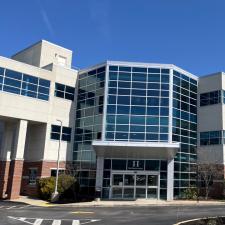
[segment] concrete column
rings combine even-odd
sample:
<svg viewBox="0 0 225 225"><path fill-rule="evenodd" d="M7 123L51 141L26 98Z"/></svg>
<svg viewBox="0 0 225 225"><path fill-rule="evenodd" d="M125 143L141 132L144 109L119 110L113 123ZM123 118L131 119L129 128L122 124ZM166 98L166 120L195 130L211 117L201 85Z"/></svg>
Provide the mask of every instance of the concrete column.
<svg viewBox="0 0 225 225"><path fill-rule="evenodd" d="M9 175L8 190L7 188L8 198L10 199L14 199L19 197L20 193L21 184L23 168L24 153L25 147L27 128L27 126L28 122L24 120L20 120L17 125L14 142L14 150L11 155L11 159Z"/></svg>
<svg viewBox="0 0 225 225"><path fill-rule="evenodd" d="M104 164L104 157L97 157L97 163L96 178L96 191L101 191L102 189L103 176Z"/></svg>
<svg viewBox="0 0 225 225"><path fill-rule="evenodd" d="M4 125L2 127L2 132L1 130L2 135L2 139L0 149L0 198L6 198L7 196L6 194L8 182L9 173L10 163L10 155L12 150L13 144L12 146L13 140L13 136L14 128L13 123L5 122L4 121Z"/></svg>
<svg viewBox="0 0 225 225"><path fill-rule="evenodd" d="M167 163L167 201L169 201L173 200L174 196L174 159L169 159Z"/></svg>

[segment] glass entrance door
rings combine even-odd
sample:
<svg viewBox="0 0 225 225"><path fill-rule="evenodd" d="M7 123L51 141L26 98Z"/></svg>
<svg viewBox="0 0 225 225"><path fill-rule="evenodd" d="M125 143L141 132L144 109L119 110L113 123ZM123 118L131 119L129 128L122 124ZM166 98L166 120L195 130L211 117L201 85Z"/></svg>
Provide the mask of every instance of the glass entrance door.
<svg viewBox="0 0 225 225"><path fill-rule="evenodd" d="M158 175L147 175L147 198L150 199L157 199L158 197Z"/></svg>
<svg viewBox="0 0 225 225"><path fill-rule="evenodd" d="M124 173L120 172L122 173L112 173L111 182L111 198L116 199L134 199L138 198L151 199L158 199L158 181L159 175L155 175L147 173L147 174L141 173L135 174L137 173Z"/></svg>

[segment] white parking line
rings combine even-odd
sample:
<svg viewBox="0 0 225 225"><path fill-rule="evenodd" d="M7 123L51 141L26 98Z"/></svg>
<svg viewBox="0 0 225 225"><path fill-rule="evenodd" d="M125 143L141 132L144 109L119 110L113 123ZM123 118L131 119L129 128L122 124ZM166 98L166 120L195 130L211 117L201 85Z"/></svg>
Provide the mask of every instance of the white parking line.
<svg viewBox="0 0 225 225"><path fill-rule="evenodd" d="M53 221L52 225L60 225L61 224L61 220L53 220Z"/></svg>
<svg viewBox="0 0 225 225"><path fill-rule="evenodd" d="M73 220L72 223L72 225L80 225L80 221L78 220Z"/></svg>
<svg viewBox="0 0 225 225"><path fill-rule="evenodd" d="M33 225L40 225L42 223L43 219L36 219Z"/></svg>
<svg viewBox="0 0 225 225"><path fill-rule="evenodd" d="M31 206L29 205L24 206L18 207L18 209L21 209L26 208Z"/></svg>
<svg viewBox="0 0 225 225"><path fill-rule="evenodd" d="M17 206L13 206L6 208L7 209L11 209L16 207Z"/></svg>

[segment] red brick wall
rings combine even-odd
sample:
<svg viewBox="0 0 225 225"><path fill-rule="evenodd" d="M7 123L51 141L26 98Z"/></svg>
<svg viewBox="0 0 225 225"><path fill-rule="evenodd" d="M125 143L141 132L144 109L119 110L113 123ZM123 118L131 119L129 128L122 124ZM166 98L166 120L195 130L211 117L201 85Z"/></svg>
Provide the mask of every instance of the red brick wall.
<svg viewBox="0 0 225 225"><path fill-rule="evenodd" d="M21 184L23 168L23 160L12 160L10 164L10 165L7 189L8 198L10 199L14 199L18 198L20 194Z"/></svg>
<svg viewBox="0 0 225 225"><path fill-rule="evenodd" d="M36 185L33 185L29 184L29 168L37 168L37 178L44 177L50 177L51 175L51 169L54 168L56 169L57 167L57 162L42 161L38 162L27 162L25 161L24 163L23 176L21 188L21 194L26 195L33 196L37 195L37 192ZM60 162L60 168L64 168L66 167L66 163L64 162Z"/></svg>

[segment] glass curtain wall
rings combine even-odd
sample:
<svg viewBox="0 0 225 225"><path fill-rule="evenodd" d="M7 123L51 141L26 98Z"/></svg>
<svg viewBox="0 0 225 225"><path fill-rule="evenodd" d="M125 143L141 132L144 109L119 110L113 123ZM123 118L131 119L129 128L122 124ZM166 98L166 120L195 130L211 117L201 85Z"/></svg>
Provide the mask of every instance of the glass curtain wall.
<svg viewBox="0 0 225 225"><path fill-rule="evenodd" d="M96 156L94 151L92 147L92 140L101 139L102 133L102 121L103 107L104 97L105 75L105 67L106 66L94 69L79 74L78 89L77 109L76 114L76 127L73 152L73 157L75 165L79 173L78 175L81 188L82 187L89 187L86 194L92 194L94 190L95 185L96 167Z"/></svg>
<svg viewBox="0 0 225 225"><path fill-rule="evenodd" d="M139 141L162 142L168 142L169 100L169 69L148 68L117 66L109 66L108 100L107 105L106 128L105 139L113 141Z"/></svg>
<svg viewBox="0 0 225 225"><path fill-rule="evenodd" d="M196 174L192 170L192 164L196 164L197 130L197 81L187 76L176 71L173 71L173 129L172 134L173 132L172 140L175 142L181 142L181 147L178 153L175 158L174 171L175 169L174 180L174 197L181 197L185 189L189 187L194 186L196 182Z"/></svg>

